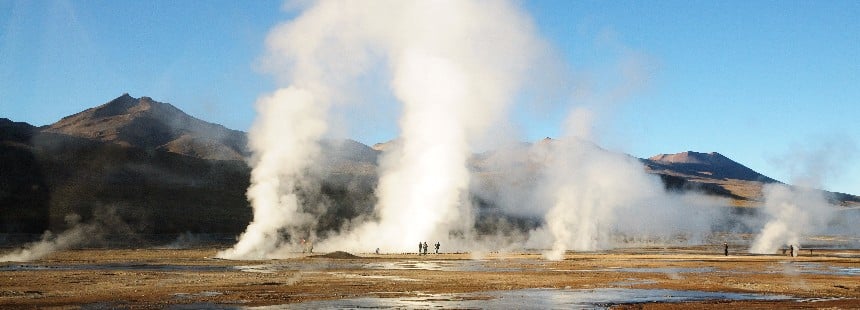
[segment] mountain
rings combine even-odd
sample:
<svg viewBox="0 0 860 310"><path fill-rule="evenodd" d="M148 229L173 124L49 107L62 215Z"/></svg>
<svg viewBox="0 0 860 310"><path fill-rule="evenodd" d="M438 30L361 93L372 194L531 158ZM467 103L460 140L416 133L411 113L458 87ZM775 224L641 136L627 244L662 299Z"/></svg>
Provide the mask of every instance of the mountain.
<svg viewBox="0 0 860 310"><path fill-rule="evenodd" d="M245 196L251 173L246 134L192 117L172 105L144 97L136 98L125 94L106 103L63 118L55 123L41 128L0 117L0 232L38 234L46 230L59 231L69 228L68 215L77 215L84 221L111 221L115 234L141 239L160 238L186 232L224 234L228 240L244 230L251 217L251 210ZM323 140L317 166L308 173L319 178L318 188L300 188L309 212L319 217L318 233L343 226L358 216L372 216L379 158L383 152L397 146L397 140L368 146L353 140ZM729 198L734 206L745 207L761 205L761 186L777 181L756 172L718 153L683 152L676 154L662 154L640 160L646 171L658 175L669 191L694 191ZM547 151L559 141L548 138L534 143L522 143L473 155L468 162L476 177L472 184L477 205L481 208L478 217L528 228L535 225L534 219L509 213L500 213L489 199L483 199L480 191L486 189L503 194L517 206L537 203L528 196L505 191L513 185L536 191L538 173L545 163ZM850 205L860 204L860 197L830 192L835 202ZM590 142L578 141L584 147L609 152Z"/></svg>
<svg viewBox="0 0 860 310"><path fill-rule="evenodd" d="M688 151L674 154L660 154L641 160L647 171L659 175L669 190L694 191L729 198L733 206L752 207L762 203L762 190L764 184L778 182L724 156L716 152L704 153Z"/></svg>
<svg viewBox="0 0 860 310"><path fill-rule="evenodd" d="M246 150L247 138L243 132L228 129L223 126L202 121L187 114L170 104L158 102L148 97L134 98L127 94L123 95L104 104L64 118L46 128L45 132L64 134L70 136L135 147L146 150L160 150L205 159L228 160L241 160L249 154Z"/></svg>
<svg viewBox="0 0 860 310"><path fill-rule="evenodd" d="M664 172L668 174L698 178L713 179L730 179L752 181L766 183L773 183L777 181L759 173L716 152L706 153L701 153L690 151L672 154L661 154L642 160L652 171Z"/></svg>
<svg viewBox="0 0 860 310"><path fill-rule="evenodd" d="M174 238L176 234L187 232L222 234L229 240L244 230L251 218L251 210L245 195L250 179L250 168L247 164L246 133L203 121L188 115L172 105L144 97L136 98L125 94L106 103L63 118L54 124L40 127L0 118L0 233L40 234L46 230L61 231L69 227L68 216L74 215L84 222L111 222L111 231L106 233L140 239ZM375 202L374 195L377 151L353 140L335 141L322 142L321 169L315 172L322 181L318 188L307 188L308 193L320 193L325 201L310 201L315 195L308 195L306 199L314 207L323 202L330 206L321 215L321 228L340 227L344 222L361 214L369 214Z"/></svg>

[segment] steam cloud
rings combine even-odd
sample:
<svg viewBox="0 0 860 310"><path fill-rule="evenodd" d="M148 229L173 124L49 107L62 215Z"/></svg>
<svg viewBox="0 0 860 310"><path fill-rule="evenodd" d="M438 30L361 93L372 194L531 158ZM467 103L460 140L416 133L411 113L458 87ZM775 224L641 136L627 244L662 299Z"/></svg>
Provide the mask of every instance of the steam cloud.
<svg viewBox="0 0 860 310"><path fill-rule="evenodd" d="M116 238L134 239L134 231L128 227L118 214L113 206L100 206L95 209L92 220L81 222L81 217L76 214L68 214L64 220L69 228L58 234L47 231L42 235L40 241L30 243L22 248L0 256L0 262L7 262L11 261L20 262L38 260L55 252L87 245L98 245L105 241L105 235L112 235Z"/></svg>
<svg viewBox="0 0 860 310"><path fill-rule="evenodd" d="M793 187L781 184L767 184L762 192L765 199L764 210L767 220L750 247L750 252L760 254L772 254L782 246L789 245L800 246L801 239L815 233L823 233L827 230L850 231L851 227L830 223L837 214L837 207L829 203L822 190L815 189L821 186L828 176L837 175L849 156L857 149L850 139L825 139L810 149L795 147L789 155L779 159L780 164L791 171L793 183L800 185Z"/></svg>
<svg viewBox="0 0 860 310"><path fill-rule="evenodd" d="M547 249L546 257L559 260L567 250L599 250L633 242L694 241L708 237L716 224L728 216L727 202L699 195L667 193L658 178L647 173L639 160L601 149L589 141L603 99L610 107L639 88L645 75L637 68L625 71L625 81L611 93L580 96L594 106L573 109L564 139L519 148L513 158L490 157L487 162L517 180L477 173L471 159L477 147L505 117L537 62L551 54L529 18L516 5L502 1L384 1L364 2L331 0L311 3L294 20L276 27L268 37L267 67L287 86L257 101L258 117L250 133L252 183L247 194L254 210L254 218L233 248L219 253L219 257L233 259L257 259L281 257L299 249L300 239L313 238L319 216L326 206L313 198L321 184L315 168L320 155L320 141L329 134L330 112L360 96L361 77L383 76L395 98L402 104L399 138L384 153L379 164L378 201L371 216L356 218L317 241L316 250L412 252L417 241L441 241L449 248L481 249L482 238L487 249L514 246ZM474 198L491 201L503 214L543 219L537 228L517 234L512 224L501 221L489 226L499 235L476 234L479 221ZM796 199L775 186L766 190L769 206ZM818 225L815 220L792 225Z"/></svg>
<svg viewBox="0 0 860 310"><path fill-rule="evenodd" d="M285 229L292 236L297 236L309 231L307 226L313 224L313 217L302 209L298 189L303 186L302 182L310 179L306 171L319 151L317 142L325 131L325 103L316 101L312 92L299 88L291 87L279 90L273 94L258 101L259 118L249 133L249 144L255 155L252 159L251 185L248 190L247 195L254 208L254 220L233 248L218 253L218 257L227 258L264 259L282 247L287 240L283 239L281 231Z"/></svg>
<svg viewBox="0 0 860 310"><path fill-rule="evenodd" d="M401 137L397 148L384 156L378 190L379 203L376 209L377 220L355 228L354 232L331 240L330 245L347 245L369 240L389 251L411 249L415 240L446 239L451 230L467 231L471 224L468 198L470 145L504 114L541 42L535 38L531 22L512 4L504 2L442 1L382 1L369 4L347 1L321 1L310 6L296 19L275 29L269 37L270 64L288 66L290 87L258 102L260 116L250 135L251 147L254 152L252 182L248 195L254 209L254 220L234 247L218 255L225 258L265 258L285 245L281 232L293 237L305 235L314 218L304 211L295 189L308 179L303 175L318 152L318 141L324 135L327 109L331 101L342 101L349 91L351 79L369 70L369 65L382 58L391 72L391 88L405 109L400 121Z"/></svg>

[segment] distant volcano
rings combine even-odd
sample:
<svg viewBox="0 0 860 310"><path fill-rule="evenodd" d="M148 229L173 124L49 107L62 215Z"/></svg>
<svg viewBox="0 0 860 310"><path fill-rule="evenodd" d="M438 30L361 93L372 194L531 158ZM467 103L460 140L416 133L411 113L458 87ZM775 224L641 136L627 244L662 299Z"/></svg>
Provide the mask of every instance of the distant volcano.
<svg viewBox="0 0 860 310"><path fill-rule="evenodd" d="M648 166L655 171L673 172L676 174L707 178L722 179L729 179L760 182L767 183L773 183L778 181L761 174L716 152L703 153L688 151L674 154L659 154L642 161Z"/></svg>
<svg viewBox="0 0 860 310"><path fill-rule="evenodd" d="M48 127L45 132L60 133L71 136L136 147L147 150L161 150L205 159L224 160L242 160L247 154L246 147L247 141L244 133L200 120L189 115L170 104L158 102L148 97L134 98L126 93L106 103L64 118Z"/></svg>

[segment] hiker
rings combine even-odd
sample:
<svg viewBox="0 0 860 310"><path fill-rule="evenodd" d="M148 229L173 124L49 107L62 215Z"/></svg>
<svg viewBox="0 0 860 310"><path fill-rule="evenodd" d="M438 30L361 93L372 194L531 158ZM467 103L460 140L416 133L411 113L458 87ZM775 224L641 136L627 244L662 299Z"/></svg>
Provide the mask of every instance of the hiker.
<svg viewBox="0 0 860 310"><path fill-rule="evenodd" d="M728 246L727 242L724 242L724 256L728 256Z"/></svg>
<svg viewBox="0 0 860 310"><path fill-rule="evenodd" d="M428 253L428 245L425 241L423 244L423 249L424 255L427 255Z"/></svg>
<svg viewBox="0 0 860 310"><path fill-rule="evenodd" d="M435 254L439 254L440 244L437 240L437 243L435 245Z"/></svg>

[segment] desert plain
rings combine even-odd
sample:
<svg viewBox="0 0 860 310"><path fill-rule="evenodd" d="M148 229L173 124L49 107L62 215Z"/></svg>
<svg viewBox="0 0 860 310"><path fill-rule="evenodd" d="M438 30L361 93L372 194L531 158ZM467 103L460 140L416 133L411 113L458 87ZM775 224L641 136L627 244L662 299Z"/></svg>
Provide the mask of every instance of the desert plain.
<svg viewBox="0 0 860 310"><path fill-rule="evenodd" d="M546 260L540 251L420 254L413 253L296 253L289 258L251 261L213 259L220 247L181 249L79 249L60 251L35 261L0 263L0 309L150 309L245 308L254 309L309 308L566 308L720 309L731 308L860 308L860 250L835 248L801 249L799 256L746 254L743 248L732 247L728 256L723 255L721 244L695 246L628 248L597 252L569 252L559 261Z"/></svg>

